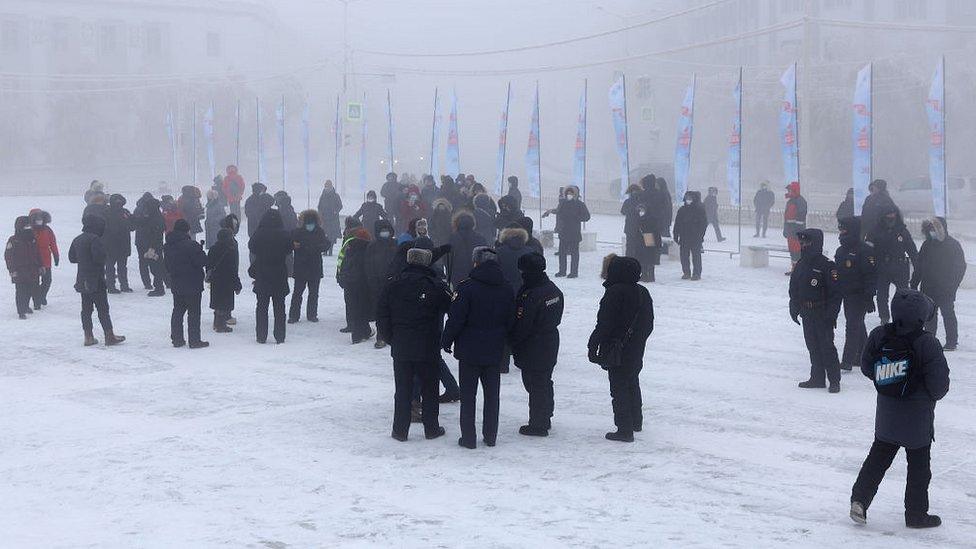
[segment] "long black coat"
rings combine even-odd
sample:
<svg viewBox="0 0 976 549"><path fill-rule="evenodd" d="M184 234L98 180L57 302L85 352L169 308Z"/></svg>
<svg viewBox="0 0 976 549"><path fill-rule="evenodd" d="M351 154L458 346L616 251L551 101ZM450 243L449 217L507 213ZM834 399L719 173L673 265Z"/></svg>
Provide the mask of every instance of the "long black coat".
<svg viewBox="0 0 976 549"><path fill-rule="evenodd" d="M9 238L6 244L5 255L6 265L14 283L25 283L32 280L36 282L42 267L41 259L34 233L30 228L25 229L21 226L18 226L14 235ZM28 219L21 217L16 220L26 225Z"/></svg>
<svg viewBox="0 0 976 549"><path fill-rule="evenodd" d="M459 282L467 278L473 267L472 254L474 248L480 246L488 246L488 241L474 231L474 218L468 212L461 212L454 219L455 231L451 236L449 243L451 247L449 266L449 282L455 285Z"/></svg>
<svg viewBox="0 0 976 549"><path fill-rule="evenodd" d="M452 207L449 201L442 199L436 199L433 205L431 216L429 222L429 233L433 242L438 245L448 244L453 229L452 224Z"/></svg>
<svg viewBox="0 0 976 549"><path fill-rule="evenodd" d="M704 236L708 226L708 222L705 210L701 202L700 195L697 191L689 191L693 203L681 205L675 218L673 233L675 241L680 245L695 248L700 248L704 240Z"/></svg>
<svg viewBox="0 0 976 549"><path fill-rule="evenodd" d="M142 201L133 214L132 220L135 227L135 246L140 255L153 248L158 254L163 248L163 237L166 227L160 208L160 202L154 198L147 198Z"/></svg>
<svg viewBox="0 0 976 549"><path fill-rule="evenodd" d="M506 338L514 322L515 316L514 294L505 280L501 269L496 261L488 261L472 269L468 278L457 285L455 297L451 305L441 343L444 348L454 346L453 354L459 361L476 365L496 365L501 362Z"/></svg>
<svg viewBox="0 0 976 549"><path fill-rule="evenodd" d="M935 298L951 297L953 300L966 272L967 265L963 249L958 241L945 233L944 228L940 227L941 241L938 237L926 239L921 246L916 263L916 269L910 282L913 288L921 287L921 291L926 295Z"/></svg>
<svg viewBox="0 0 976 549"><path fill-rule="evenodd" d="M274 205L274 198L265 192L253 193L245 200L244 211L247 222L248 236L251 237L257 229L264 216Z"/></svg>
<svg viewBox="0 0 976 549"><path fill-rule="evenodd" d="M374 315L375 306L379 299L381 293L389 280L390 269L398 248L392 225L388 221L378 220L374 227L374 240L368 243L365 250L364 266L369 296L370 320ZM380 232L386 229L392 235L388 238L380 238Z"/></svg>
<svg viewBox="0 0 976 549"><path fill-rule="evenodd" d="M866 243L860 238L859 219L855 217L847 217L840 220L840 227L846 230L846 234L840 236L840 245L836 251L834 259L838 275L838 289L845 299L851 299L859 296L863 298L865 304L869 304L874 297L877 285L877 260L874 248L871 244Z"/></svg>
<svg viewBox="0 0 976 549"><path fill-rule="evenodd" d="M878 222L866 239L874 245L879 265L879 270L896 279L909 279L909 263L917 266L918 250L911 234L903 222L899 213L894 226L888 226L884 221Z"/></svg>
<svg viewBox="0 0 976 549"><path fill-rule="evenodd" d="M518 292L523 283L522 275L518 268L518 261L522 256L533 252L527 245L528 235L524 229L510 228L502 230L499 238L500 242L497 248L497 259L507 283L511 286L513 293Z"/></svg>
<svg viewBox="0 0 976 549"><path fill-rule="evenodd" d="M760 188L756 193L753 200L754 208L757 213L768 214L775 203L775 193L768 189L764 189Z"/></svg>
<svg viewBox="0 0 976 549"><path fill-rule="evenodd" d="M613 340L623 340L632 324L634 331L623 347L622 360L624 367L634 367L642 363L647 340L654 329L654 318L653 301L647 289L638 283L641 273L641 266L637 260L629 257L614 257L607 268L607 277L604 283L605 290L597 315L597 323L588 341L589 359L594 360L599 346Z"/></svg>
<svg viewBox="0 0 976 549"><path fill-rule="evenodd" d="M861 221L862 233L865 237L869 237L879 225L882 216L898 208L886 190L883 190L867 196L862 207Z"/></svg>
<svg viewBox="0 0 976 549"><path fill-rule="evenodd" d="M390 343L392 356L395 361L436 361L440 356L443 319L451 304L451 295L448 286L428 267L417 265L408 265L403 271L395 276L384 288L378 301L376 319L377 335L379 339Z"/></svg>
<svg viewBox="0 0 976 549"><path fill-rule="evenodd" d="M127 257L131 256L132 238L131 231L135 228L131 219L131 213L119 203L108 207L105 212L105 231L102 237L106 252L109 257Z"/></svg>
<svg viewBox="0 0 976 549"><path fill-rule="evenodd" d="M165 264L170 280L171 291L175 295L191 295L202 292L204 288L205 269L207 265L207 256L200 244L191 239L188 233L175 230L166 235L165 254Z"/></svg>
<svg viewBox="0 0 976 549"><path fill-rule="evenodd" d="M330 242L322 227L316 226L312 231L308 231L304 226L300 226L292 232L294 248L294 260L293 275L294 279L315 280L323 278L324 274L322 259L322 255L329 246Z"/></svg>
<svg viewBox="0 0 976 549"><path fill-rule="evenodd" d="M342 200L338 193L333 190L329 191L323 190L318 202L317 210L320 218L322 228L331 242L336 242L341 238L340 217L339 215L343 207Z"/></svg>
<svg viewBox="0 0 976 549"><path fill-rule="evenodd" d="M235 294L242 289L242 283L239 276L239 254L238 245L231 231L225 228L218 232L217 242L209 249L207 257L207 268L209 272L210 288L210 308L216 310L233 311L235 302Z"/></svg>
<svg viewBox="0 0 976 549"><path fill-rule="evenodd" d="M291 233L283 228L281 218L277 210L268 210L250 239L248 245L249 250L254 256L254 261L249 271L254 279L254 292L259 295L287 295L290 290L288 282L288 271L286 262L293 249L293 244Z"/></svg>
<svg viewBox="0 0 976 549"><path fill-rule="evenodd" d="M633 194L623 202L620 212L624 217L624 233L628 239L633 238L639 238L641 233L640 231L639 210L640 206L643 205L642 196Z"/></svg>
<svg viewBox="0 0 976 549"><path fill-rule="evenodd" d="M370 296L366 275L366 250L369 243L367 231L362 230L363 235L347 239L341 252L342 262L337 273L337 281L347 295L347 307L354 307L353 311L347 311L347 318L371 320L375 317L375 304Z"/></svg>
<svg viewBox="0 0 976 549"><path fill-rule="evenodd" d="M835 263L823 255L823 232L818 229L805 229L798 234L805 234L812 243L802 249L800 258L792 270L789 283L789 303L790 315L794 318L826 311L828 318L836 319L841 307L842 297L839 282L839 276Z"/></svg>
<svg viewBox="0 0 976 549"><path fill-rule="evenodd" d="M556 214L559 225L559 235L560 241L571 243L578 243L582 241L582 223L589 221L591 216L585 203L580 199L564 200L560 201Z"/></svg>
<svg viewBox="0 0 976 549"><path fill-rule="evenodd" d="M523 275L524 283L516 297L516 318L509 336L509 341L515 365L521 369L546 368L556 365L560 340L558 327L561 322L564 306L563 294L545 273L531 273Z"/></svg>
<svg viewBox="0 0 976 549"><path fill-rule="evenodd" d="M352 217L361 222L363 226L372 236L376 236L372 232L377 221L381 219L389 221L390 217L387 211L376 202L364 202L359 209Z"/></svg>
<svg viewBox="0 0 976 549"><path fill-rule="evenodd" d="M78 266L74 289L79 293L88 294L106 291L105 270L106 253L101 237L104 231L105 221L102 217L95 215L83 217L83 232L73 240L69 250L69 261Z"/></svg>

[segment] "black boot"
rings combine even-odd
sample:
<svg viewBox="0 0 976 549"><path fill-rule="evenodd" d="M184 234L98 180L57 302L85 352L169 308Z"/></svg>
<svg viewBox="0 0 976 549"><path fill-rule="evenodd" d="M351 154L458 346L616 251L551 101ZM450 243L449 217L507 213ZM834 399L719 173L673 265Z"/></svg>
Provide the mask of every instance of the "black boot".
<svg viewBox="0 0 976 549"><path fill-rule="evenodd" d="M519 432L520 434L525 436L544 437L548 436L549 433L547 429L536 427L529 425L524 425L520 427Z"/></svg>
<svg viewBox="0 0 976 549"><path fill-rule="evenodd" d="M607 440L625 442L634 442L634 437L632 433L630 434L624 433L618 430L618 431L606 433L605 437Z"/></svg>
<svg viewBox="0 0 976 549"><path fill-rule="evenodd" d="M907 512L905 516L906 527L916 529L932 528L941 526L942 522L940 517L936 515L931 515L927 513L922 515L909 515Z"/></svg>
<svg viewBox="0 0 976 549"><path fill-rule="evenodd" d="M798 388L825 388L826 386L825 382L821 381L822 382L817 382L811 379L806 381L798 383Z"/></svg>

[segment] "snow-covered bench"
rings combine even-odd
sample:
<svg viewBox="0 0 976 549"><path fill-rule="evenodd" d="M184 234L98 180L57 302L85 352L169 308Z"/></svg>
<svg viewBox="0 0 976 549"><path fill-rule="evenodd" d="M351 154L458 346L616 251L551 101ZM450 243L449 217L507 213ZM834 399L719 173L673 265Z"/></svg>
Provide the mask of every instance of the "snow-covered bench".
<svg viewBox="0 0 976 549"><path fill-rule="evenodd" d="M770 252L788 255L789 251L787 246L775 245L751 245L743 247L740 256L740 267L753 268L763 268L768 267L769 263Z"/></svg>

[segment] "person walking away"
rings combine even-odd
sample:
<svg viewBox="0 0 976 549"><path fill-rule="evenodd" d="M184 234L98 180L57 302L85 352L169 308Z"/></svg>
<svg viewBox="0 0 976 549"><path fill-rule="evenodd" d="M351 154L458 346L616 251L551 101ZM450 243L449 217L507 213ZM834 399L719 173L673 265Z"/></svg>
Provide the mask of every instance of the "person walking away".
<svg viewBox="0 0 976 549"><path fill-rule="evenodd" d="M179 348L189 344L190 350L208 347L209 343L201 339L201 307L205 275L204 270L207 266L207 256L201 245L190 238L190 224L185 220L179 220L175 225L174 230L167 235L164 253L166 269L170 273L173 302L173 309L171 317L171 341L173 346ZM187 323L186 339L183 331L184 315Z"/></svg>
<svg viewBox="0 0 976 549"><path fill-rule="evenodd" d="M205 245L208 250L217 243L217 233L220 229L220 224L227 215L226 210L218 192L214 189L207 192L207 200L205 216Z"/></svg>
<svg viewBox="0 0 976 549"><path fill-rule="evenodd" d="M259 182L255 182L252 186L252 194L246 199L244 207L249 239L257 229L266 214L274 205L275 201L273 197L267 193L267 187L263 184Z"/></svg>
<svg viewBox="0 0 976 549"><path fill-rule="evenodd" d="M370 231L376 226L376 222L381 219L392 222L390 215L383 207L378 204L375 191L369 190L366 195L366 200L352 217L357 221L361 223L362 227L367 228L367 232L370 232L371 237L375 236Z"/></svg>
<svg viewBox="0 0 976 549"><path fill-rule="evenodd" d="M400 202L403 197L403 187L399 181L396 173L391 172L386 175L386 180L380 190L380 194L384 201L383 208L386 213L393 217L390 221L396 226L400 223L396 216ZM365 227L370 227L374 225L367 224L365 220L363 222Z"/></svg>
<svg viewBox="0 0 976 549"><path fill-rule="evenodd" d="M923 329L925 322L934 312L931 301L916 291L903 289L896 292L891 305L894 322L874 329L868 338L861 363L861 372L874 382L877 394L874 441L852 488L850 516L858 524L866 524L868 510L883 478L899 449L904 447L907 460L907 474L905 494L905 523L908 528L928 528L941 526L941 517L929 513L928 487L932 477L930 463L931 445L934 440L935 404L946 395L949 389L949 370L943 350L935 335Z"/></svg>
<svg viewBox="0 0 976 549"><path fill-rule="evenodd" d="M483 193L478 193L473 199L475 222L475 230L484 238L486 242L494 242L498 233L496 226L496 219L493 213L494 205L489 196Z"/></svg>
<svg viewBox="0 0 976 549"><path fill-rule="evenodd" d="M574 186L568 186L565 192L565 200L560 202L556 212L559 228L559 271L554 275L558 277L565 276L572 278L578 278L579 256L579 249L582 238L582 224L590 220L590 213L586 205L580 198L579 189ZM568 257L571 260L568 276L566 270Z"/></svg>
<svg viewBox="0 0 976 549"><path fill-rule="evenodd" d="M791 182L787 187L786 196L787 200L784 213L783 235L786 239L791 258L791 271L785 274L790 275L801 255L801 247L797 235L806 228L807 206L806 200L801 194L799 182Z"/></svg>
<svg viewBox="0 0 976 549"><path fill-rule="evenodd" d="M598 364L607 371L616 431L606 433L605 438L612 441L634 442L634 432L641 432L643 427L642 398L639 379L647 340L654 329L654 316L653 301L646 288L637 283L641 275L639 262L635 259L611 254L604 259L605 292L600 302L596 325L588 340L588 355L590 362ZM620 351L608 353L611 348Z"/></svg>
<svg viewBox="0 0 976 549"><path fill-rule="evenodd" d="M479 380L484 394L482 435L485 444L491 447L495 445L498 429L500 375L499 367L506 338L515 320L514 294L506 282L493 250L486 246L477 246L472 253L473 268L468 278L458 284L441 340L442 350L458 358L461 396L460 425L461 436L457 442L461 447L476 449L475 409Z"/></svg>
<svg viewBox="0 0 976 549"><path fill-rule="evenodd" d="M941 312L945 326L944 351L955 351L958 346L958 324L954 307L957 291L966 273L967 265L963 249L958 241L948 234L944 218L937 217L923 221L922 228L925 239L921 246L913 275L910 282L912 290L921 288L922 293L933 301L936 310ZM938 326L938 317L934 312L924 328L933 335L937 334Z"/></svg>
<svg viewBox="0 0 976 549"><path fill-rule="evenodd" d="M248 272L254 280L253 290L257 297L256 310L256 341L262 344L266 343L268 335L268 311L273 302L274 327L273 336L278 345L285 341L286 333L285 298L289 294L287 261L293 250L292 233L284 229L279 210L268 209L248 243L248 248L254 259Z"/></svg>
<svg viewBox="0 0 976 549"><path fill-rule="evenodd" d="M512 197L514 200L514 210L521 211L522 199L522 195L519 188L519 181L517 177L513 175L508 177L507 180L509 186L506 195Z"/></svg>
<svg viewBox="0 0 976 549"><path fill-rule="evenodd" d="M853 188L849 188L846 193L845 198L838 207L835 215L838 222L844 219L855 217L854 208L854 192Z"/></svg>
<svg viewBox="0 0 976 549"><path fill-rule="evenodd" d="M189 235L191 239L195 241L198 234L204 231L201 222L205 216L205 211L201 201L201 190L195 186L187 185L182 187L180 196L177 200L177 206L182 218L188 222L190 229Z"/></svg>
<svg viewBox="0 0 976 549"><path fill-rule="evenodd" d="M55 233L50 226L51 217L48 212L38 209L32 209L29 213L29 219L40 258L42 270L40 276L40 283L33 298L34 304L34 309L39 309L43 306L47 306L47 297L52 281L52 268L58 266L60 260L60 256Z"/></svg>
<svg viewBox="0 0 976 549"><path fill-rule="evenodd" d="M373 233L376 237L365 246L364 269L366 280L367 292L365 302L366 321L374 320L377 303L384 288L389 281L391 264L397 253L398 246L392 225L388 221L380 219L376 222ZM386 346L387 341L378 336L373 347L381 349Z"/></svg>
<svg viewBox="0 0 976 549"><path fill-rule="evenodd" d="M422 417L426 439L436 439L447 432L439 423L440 345L444 316L451 304L450 290L429 266L432 258L430 250L414 248L407 251L407 267L385 286L378 300L377 313L377 339L389 342L394 363L394 378L395 386L392 437L401 442L407 440L411 417L412 400L415 390L415 382L419 381L422 398Z"/></svg>
<svg viewBox="0 0 976 549"><path fill-rule="evenodd" d="M341 242L340 213L343 207L341 198L335 189L334 184L331 180L325 180L324 187L319 199L317 209L321 225L329 244L324 254L332 257L334 243Z"/></svg>
<svg viewBox="0 0 976 549"><path fill-rule="evenodd" d="M873 233L880 223L885 214L897 208L894 202L890 196L887 189L887 182L883 179L875 179L869 185L869 194L865 199L862 209L861 220L863 237L868 238Z"/></svg>
<svg viewBox="0 0 976 549"><path fill-rule="evenodd" d="M755 216L756 231L753 238L766 237L770 212L775 203L775 194L769 188L769 183L767 179L760 183L760 188L756 193L753 201Z"/></svg>
<svg viewBox="0 0 976 549"><path fill-rule="evenodd" d="M374 335L368 321L375 314L370 310L371 302L366 273L366 251L371 239L370 234L365 228L358 226L348 231L347 236L340 251L341 259L337 267L337 281L344 293L347 326L354 345L366 341Z"/></svg>
<svg viewBox="0 0 976 549"><path fill-rule="evenodd" d="M874 296L877 285L877 260L873 246L861 240L860 227L860 217L844 217L839 222L839 232L840 246L836 251L834 259L838 274L838 285L843 301L843 308L845 316L845 341L841 365L842 369L848 371L860 366L860 359L867 336L865 321L866 314L874 311Z"/></svg>
<svg viewBox="0 0 976 549"><path fill-rule="evenodd" d="M452 214L453 208L450 202L443 198L438 198L433 203L432 212L429 223L430 233L430 237L435 245L440 245L447 244L450 239L452 231Z"/></svg>
<svg viewBox="0 0 976 549"><path fill-rule="evenodd" d="M242 290L242 283L239 276L239 248L232 229L228 228L221 228L217 235L217 242L207 251L207 281L210 287L210 307L214 312L213 330L217 333L229 333L234 330L228 324L235 306L235 296L240 294Z"/></svg>
<svg viewBox="0 0 976 549"><path fill-rule="evenodd" d="M703 202L705 209L708 222L715 232L717 241L722 243L725 239L721 233L718 214L718 200L717 202L718 190L716 187L708 187L708 194Z"/></svg>
<svg viewBox="0 0 976 549"><path fill-rule="evenodd" d="M842 296L839 286L839 275L836 265L823 255L823 232L818 229L805 229L796 234L801 246L801 255L791 274L789 289L789 309L792 320L803 328L804 338L810 357L811 366L809 380L799 383L799 388L824 388L829 381L829 393L840 392L840 376L838 356L834 342L834 331L842 300Z"/></svg>
<svg viewBox="0 0 976 549"><path fill-rule="evenodd" d="M320 224L318 211L309 209L301 213L299 217L299 227L294 230L292 234L294 253L293 277L295 281L289 310L288 323L297 323L300 317L302 302L302 297L307 287L308 297L306 308L306 319L311 322L318 322L318 305L320 282L323 277L322 254L332 246Z"/></svg>
<svg viewBox="0 0 976 549"><path fill-rule="evenodd" d="M516 318L508 338L515 364L521 371L523 386L528 394L529 406L529 419L527 424L520 427L519 433L526 436L548 436L554 411L554 395L552 375L557 359L560 340L558 327L561 322L564 305L563 293L546 275L546 262L543 255L533 252L521 256L518 260L518 267L521 272L523 284L517 293L515 302Z"/></svg>
<svg viewBox="0 0 976 549"><path fill-rule="evenodd" d="M523 284L522 274L519 266L519 260L523 256L533 252L527 247L528 233L515 222L511 227L505 228L499 236L499 243L496 248L498 262L501 268L504 277L515 296ZM502 359L500 363L500 373L506 373L510 372L511 352L510 346L506 343L504 347Z"/></svg>
<svg viewBox="0 0 976 549"><path fill-rule="evenodd" d="M127 293L133 291L128 282L127 260L131 253L132 240L131 233L135 228L129 211L125 208L126 200L121 194L114 194L110 196L109 206L105 213L106 224L103 239L107 256L105 265L107 290L109 294ZM120 286L116 289L116 278Z"/></svg>
<svg viewBox="0 0 976 549"><path fill-rule="evenodd" d="M113 325L111 321L106 289L105 270L106 253L102 239L105 228L105 218L94 215L83 217L82 233L73 240L69 249L69 262L77 265L75 289L81 296L82 305L81 312L81 321L85 337L84 346L92 346L98 343L93 334L92 314L97 308L99 321L104 332L105 346L113 346L125 341L125 337L114 333Z"/></svg>
<svg viewBox="0 0 976 549"><path fill-rule="evenodd" d="M18 216L15 220L14 233L7 241L5 251L5 262L12 281L15 287L15 305L18 316L21 320L26 319L28 314L33 313L30 306L31 298L37 294L38 280L44 269L34 234L28 216Z"/></svg>
<svg viewBox="0 0 976 549"><path fill-rule="evenodd" d="M918 253L915 242L904 223L900 212L895 206L883 214L881 219L867 239L874 246L878 261L877 298L877 307L882 324L886 324L890 321L889 303L888 305L890 287L893 283L896 289L907 289L911 279L910 274L912 267L917 268Z"/></svg>
<svg viewBox="0 0 976 549"><path fill-rule="evenodd" d="M684 203L679 209L675 218L673 233L675 242L679 245L681 262L683 274L682 279L696 281L701 279L702 269L702 257L704 236L708 226L707 216L701 201L700 191L686 191L684 198Z"/></svg>
<svg viewBox="0 0 976 549"><path fill-rule="evenodd" d="M488 242L479 234L475 232L475 221L473 216L469 211L461 210L454 215L453 225L455 230L450 239L451 252L448 262L448 281L455 289L460 282L467 278L473 267L473 252L476 247L488 247Z"/></svg>
<svg viewBox="0 0 976 549"><path fill-rule="evenodd" d="M222 180L220 189L223 198L231 213L235 215L239 219L241 215L241 201L247 186L236 165L228 165L225 171L225 175Z"/></svg>

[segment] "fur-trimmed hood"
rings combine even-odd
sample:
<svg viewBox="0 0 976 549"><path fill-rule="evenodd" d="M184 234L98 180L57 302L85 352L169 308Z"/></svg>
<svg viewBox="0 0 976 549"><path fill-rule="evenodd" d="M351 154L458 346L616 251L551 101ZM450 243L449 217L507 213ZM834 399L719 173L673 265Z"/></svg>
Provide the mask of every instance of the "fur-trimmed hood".
<svg viewBox="0 0 976 549"><path fill-rule="evenodd" d="M453 206L449 200L442 198L438 198L431 203L432 210L436 211L439 206L444 206L448 212L453 212Z"/></svg>
<svg viewBox="0 0 976 549"><path fill-rule="evenodd" d="M467 210L461 210L454 214L452 221L452 226L454 231L469 230L473 230L475 226L475 219L472 213Z"/></svg>
<svg viewBox="0 0 976 549"><path fill-rule="evenodd" d="M522 228L513 227L509 227L502 230L499 235L499 242L507 245L510 241L514 241L515 247L524 247L528 241L528 234L526 230Z"/></svg>
<svg viewBox="0 0 976 549"><path fill-rule="evenodd" d="M935 241L945 242L947 235L947 230L941 218L937 217L933 217L925 220L922 225L923 233L930 233Z"/></svg>
<svg viewBox="0 0 976 549"><path fill-rule="evenodd" d="M316 226L321 226L321 220L317 210L313 209L308 209L303 211L299 214L298 219L299 225L304 225L313 220Z"/></svg>
<svg viewBox="0 0 976 549"><path fill-rule="evenodd" d="M42 210L38 208L30 209L28 217L32 226L33 226L36 219L39 218L41 219L42 223L46 225L51 223L51 215L46 211Z"/></svg>

